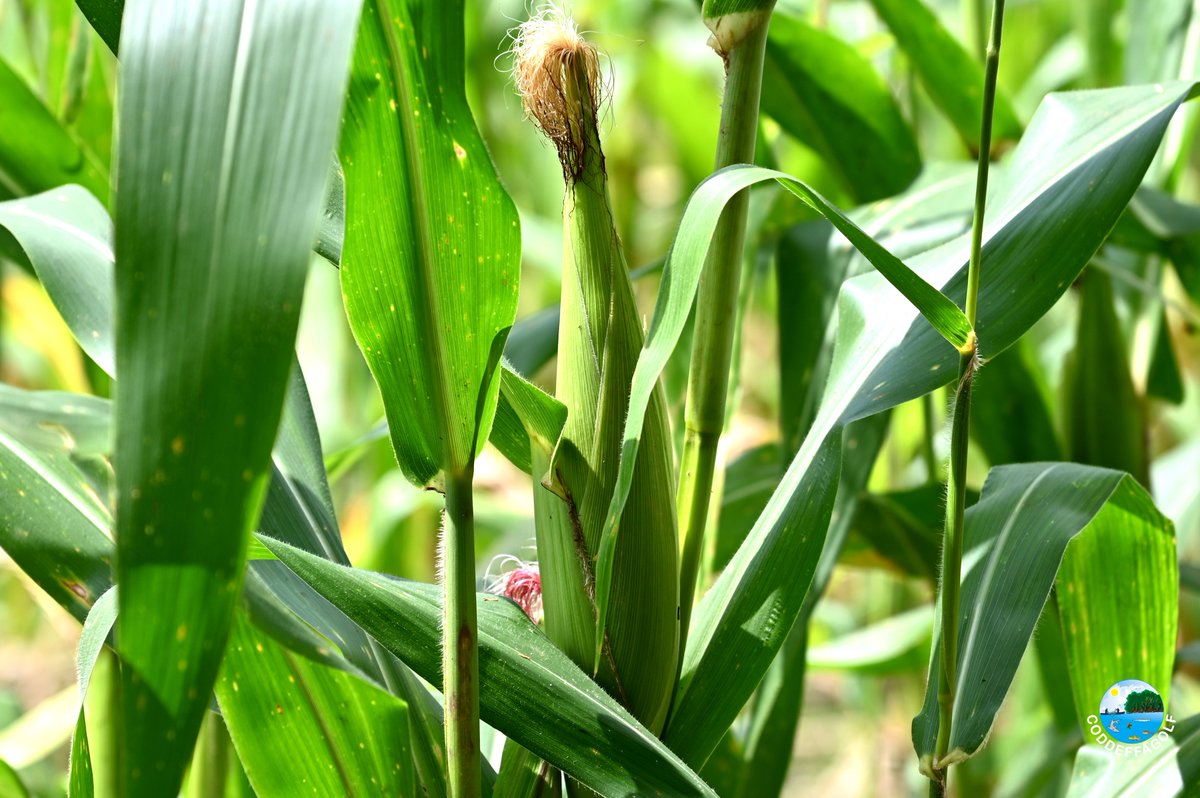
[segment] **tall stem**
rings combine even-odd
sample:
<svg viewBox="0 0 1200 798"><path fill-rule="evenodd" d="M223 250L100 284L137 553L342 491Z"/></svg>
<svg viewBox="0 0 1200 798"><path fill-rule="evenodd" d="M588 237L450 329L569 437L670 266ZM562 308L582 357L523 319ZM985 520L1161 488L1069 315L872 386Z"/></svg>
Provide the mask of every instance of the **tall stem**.
<svg viewBox="0 0 1200 798"><path fill-rule="evenodd" d="M442 543L442 566L444 585L443 670L449 787L450 798L477 798L481 795L476 601L473 501L472 491L473 465L463 470L446 475L446 519Z"/></svg>
<svg viewBox="0 0 1200 798"><path fill-rule="evenodd" d="M720 437L724 424L737 309L749 195L745 190L729 201L718 223L699 284L694 339L688 382L684 443L677 496L677 507L683 544L680 588L681 652L685 644L708 516ZM725 53L727 74L716 160L716 169L739 163L752 163L754 158L762 78L769 17L764 15L761 22Z"/></svg>
<svg viewBox="0 0 1200 798"><path fill-rule="evenodd" d="M972 386L978 363L978 341L974 331L977 315L981 265L982 239L989 167L989 156L1004 7L1004 0L994 0L992 23L986 58L982 121L974 214L965 313L972 327L971 349L961 355L952 421L950 461L943 549L940 619L942 644L938 694L939 700L939 729L933 765L936 778L934 788L939 791L945 790L945 767L940 763L948 752L957 682L958 639L967 460Z"/></svg>

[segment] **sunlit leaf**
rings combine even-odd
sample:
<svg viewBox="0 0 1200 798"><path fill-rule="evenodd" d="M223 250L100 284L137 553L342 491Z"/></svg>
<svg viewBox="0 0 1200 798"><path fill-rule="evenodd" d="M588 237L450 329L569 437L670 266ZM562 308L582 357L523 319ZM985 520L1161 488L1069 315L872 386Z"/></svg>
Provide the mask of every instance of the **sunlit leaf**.
<svg viewBox="0 0 1200 798"><path fill-rule="evenodd" d="M481 719L602 795L714 796L691 770L549 641L513 602L494 596L478 596ZM436 683L440 678L440 588L339 566L266 538L262 541L286 564L422 676Z"/></svg>
<svg viewBox="0 0 1200 798"><path fill-rule="evenodd" d="M805 593L793 589L795 575L761 578L764 562L807 560L809 547L820 546L836 481L842 425L927 393L954 378L958 355L879 274L866 274L845 284L839 306L839 331L830 376L816 422L754 529L697 609L672 721L665 738L689 763L702 763L749 696L781 644L789 621L799 612ZM990 199L984 247L978 330L981 353L987 358L1007 348L1053 305L1097 250L1137 188L1175 109L1192 94L1192 84L1175 84L1169 87L1135 87L1048 97L1011 158ZM965 293L969 241L962 237L909 260L914 270L959 300Z"/></svg>
<svg viewBox="0 0 1200 798"><path fill-rule="evenodd" d="M991 472L979 503L967 510L956 688L946 764L972 756L986 739L1051 590L1056 585L1080 725L1109 686L1124 678L1139 678L1167 688L1174 658L1177 576L1173 527L1155 508L1147 492L1125 473L1070 463L1039 463L997 467ZM930 682L922 712L913 722L914 746L928 770L939 727L936 670L940 665L940 642L934 646ZM1139 601L1127 602L1108 587L1113 562L1123 563L1121 577Z"/></svg>
<svg viewBox="0 0 1200 798"><path fill-rule="evenodd" d="M123 17L120 72L120 142L115 227L118 371L116 418L118 580L121 584L117 633L122 661L121 790L130 795L172 794L179 786L217 673L242 579L246 542L260 510L269 472L271 446L283 403L308 261L323 203L329 153L335 142L357 10L355 2L271 1L248 6L237 3L129 2Z"/></svg>

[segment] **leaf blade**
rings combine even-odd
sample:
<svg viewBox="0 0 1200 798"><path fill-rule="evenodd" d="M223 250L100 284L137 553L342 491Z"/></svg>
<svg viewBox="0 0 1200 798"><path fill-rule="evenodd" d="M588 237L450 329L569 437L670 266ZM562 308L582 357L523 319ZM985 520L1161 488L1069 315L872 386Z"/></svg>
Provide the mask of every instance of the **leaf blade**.
<svg viewBox="0 0 1200 798"><path fill-rule="evenodd" d="M174 793L182 778L218 668L242 578L247 538L261 507L273 437L282 406L309 252L323 203L328 152L333 148L357 5L310 0L303 3L264 2L256 5L129 2L123 18L120 110L121 130L115 227L117 315L123 320L116 334L118 503L119 652L122 658L121 785L128 794ZM291 123L287 138L276 134L280 119ZM254 390L231 392L224 387L229 380Z"/></svg>

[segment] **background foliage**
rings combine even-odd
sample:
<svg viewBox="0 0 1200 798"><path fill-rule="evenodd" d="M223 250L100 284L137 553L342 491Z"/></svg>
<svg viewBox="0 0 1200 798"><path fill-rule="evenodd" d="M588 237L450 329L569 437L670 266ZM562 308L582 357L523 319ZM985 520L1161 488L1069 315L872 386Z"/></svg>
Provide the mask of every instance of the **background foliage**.
<svg viewBox="0 0 1200 798"><path fill-rule="evenodd" d="M442 712L420 681L438 682L435 591L389 582L368 602L330 561L432 583L442 499L417 487L445 465L427 443L398 467L388 437L410 442L430 425L390 429L376 382L407 382L368 341L408 329L376 325L383 308L353 270L413 233L369 221L391 205L345 158L348 269L341 271L340 179L330 151L342 89L336 85L262 109L259 143L290 123L311 138L274 153L280 171L241 176L251 184L283 182L297 209L213 205L220 190L178 197L164 173L187 169L190 147L227 147L222 118L208 118L210 140L155 126L123 129L120 161L112 151L118 73L117 44L114 2L0 0L0 548L0 796L65 794L70 750L89 750L96 774L70 772L73 793L105 782L114 744L103 690L91 690L81 737L75 652L98 651L113 618L79 625L111 583L113 510L135 499L132 471L117 493L108 456L140 445L143 423L156 425L143 476L153 480L159 461L197 469L207 450L174 444L182 426L225 454L232 443L212 436L246 412L284 416L277 441L244 439L247 485L228 486L234 525L262 503L261 531L296 548L252 549L243 603L211 614L231 642L219 674L211 652L194 655L229 711L225 728L207 712L195 761L224 754L228 795L284 789L301 771L279 769L278 734L323 741L302 776L335 793L387 771L389 792L437 791ZM989 744L955 770L961 795L1055 795L1120 790L1124 776L1083 742L1079 721L1114 679L1090 652L1137 646L1093 619L1140 614L1175 659L1147 655L1115 677L1154 680L1177 719L1200 713L1200 209L1200 160L1187 81L1196 78L1200 11L1190 0L1010 0L999 83L988 243L998 269L984 276L981 334L987 361L975 394L967 545L999 539L966 575L964 600L982 617L1002 617L1016 642L992 650L985 625L971 666L1012 680L964 693L964 714L996 717ZM895 795L925 791L913 750L931 656L949 378L955 355L898 295L876 293L877 275L838 299L843 280L873 270L809 205L771 180L754 191L720 513L704 556L698 596L730 567L697 616L739 619L732 583L751 567L742 541L812 572L821 592L788 598L801 624L773 630L762 683L729 684L722 655L754 661L722 639L686 660L681 717L728 713L731 732L668 732L669 753L534 634L509 605L480 604L480 620L507 632L481 636L481 672L519 692L574 691L594 712L519 721L521 699L482 699L485 781L500 770L505 734L615 793L651 784L669 794ZM782 0L768 39L757 163L799 178L958 301L978 138L984 3L905 0ZM692 191L712 172L723 75L694 2L579 0L572 12L603 52L611 94L601 109L608 187L642 315L653 314L663 264ZM523 2L465 3L464 74L430 74L430 84L462 82L480 136L456 118L428 134L429 157L491 158L502 189L495 204L454 221L458 189L496 191L490 168L469 172L441 202L432 242L470 220L494 235L460 257L517 259L509 194L520 220L520 292L506 353L516 372L551 390L562 258L561 173L553 148L531 133L506 71L507 31L528 14ZM228 264L286 246L288 278L270 286L279 315L240 318L252 332L282 327L284 343L248 352L234 339L223 350L130 324L113 329L113 253L146 246L145 261L191 269L173 247L176 203L279 237L217 237ZM529 472L563 428L556 409L507 372L490 384L483 417L496 401L496 430L474 464L478 585L536 553ZM369 66L387 42L360 39L351 69L349 31L337 46L309 44L349 79L345 113L377 127L381 158L402 161L403 135L388 125L396 85ZM780 480L825 497L802 512L828 517L842 556L820 558L820 541L774 550L773 530L802 509L767 504ZM211 416L198 420L187 401L158 412L110 404L118 364L133 387L157 382L212 391ZM161 273L163 290L194 300L203 324L254 300L253 286L180 283ZM1003 539L1020 495L1071 505L1080 523ZM472 379L487 384L511 295L468 348ZM674 432L680 436L690 326L662 372ZM460 417L451 466L469 458L479 389L474 383L453 397ZM1196 777L1200 730L1194 720L1177 728L1178 760L1154 777ZM585 756L578 725L634 754L620 773ZM214 549L201 537L190 554L236 564L246 555L232 538ZM1018 584L988 585L991 564L1030 556ZM835 334L846 351L886 353L851 368L828 357ZM1042 99L1055 91L1158 83L1109 95ZM83 670L105 688L117 679L108 651ZM372 619L399 608L425 626L372 628ZM525 682L521 664L537 651L554 663L539 681ZM162 88L122 83L124 111ZM889 319L866 331L828 326L837 317ZM1028 463L1063 460L1115 470L1038 469ZM143 207L125 204L141 184L162 194ZM957 727L973 751L988 723ZM193 774L183 789L200 796L215 788ZM300 371L287 378L292 323ZM796 452L810 468L784 476ZM154 590L120 606L155 605ZM704 691L728 685L724 707ZM259 409L223 405L251 396ZM316 592L271 557L293 565Z"/></svg>

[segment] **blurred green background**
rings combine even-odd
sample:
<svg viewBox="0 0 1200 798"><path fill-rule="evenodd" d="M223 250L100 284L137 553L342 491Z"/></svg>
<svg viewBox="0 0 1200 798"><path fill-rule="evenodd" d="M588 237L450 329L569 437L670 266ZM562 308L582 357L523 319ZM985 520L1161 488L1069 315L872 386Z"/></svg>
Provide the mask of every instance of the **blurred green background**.
<svg viewBox="0 0 1200 798"><path fill-rule="evenodd" d="M846 555L815 615L804 710L786 795L895 795L921 788L908 728L923 694L932 614L930 585L872 549L873 533L894 523L933 535L940 523L937 503L905 505L902 491L928 488L929 467L923 449L926 405L918 401L897 409ZM666 253L688 194L712 171L723 75L693 0L577 0L572 10L581 27L606 55L605 152L620 233L632 268L655 265ZM1110 245L1093 265L1113 277L1119 331L1138 403L1130 408L1148 443L1151 487L1160 508L1176 522L1182 563L1181 652L1170 708L1178 718L1200 710L1200 391L1199 284L1161 262ZM347 550L358 565L432 582L439 500L412 488L397 470L387 442L377 431L383 405L346 325L335 268L313 259L298 347L320 426ZM999 86L1023 126L1047 92L1157 80L1166 72L1200 78L1200 27L1189 0L1009 0ZM524 250L520 317L531 316L559 301L562 183L555 152L525 120L507 74L509 31L529 14L525 0L468 3L468 87L473 109L501 176L521 212ZM61 795L75 699L74 653L79 627L0 554L0 755L38 795ZM0 0L0 60L107 165L116 62L68 0ZM972 154L867 0L780 0L778 11L837 37L874 69L911 131L926 174L969 173ZM780 440L777 316L772 245L752 261L740 372L740 398L725 441L730 493L726 502L755 501L755 448ZM0 246L3 312L0 330L0 380L27 388L107 393L109 387L81 353L37 282ZM1035 646L1020 670L990 747L961 768L961 789L1024 793L1033 768L1047 756L1052 715L1047 690L1068 690L1038 669ZM533 519L527 479L490 448L476 468L480 579L495 574L494 557L533 558ZM861 204L863 188L824 156L831 143L796 138L791 102L767 82L762 119L759 160L796 174L847 210ZM1078 295L1070 291L1011 354L1030 367L1062 443L1070 399L1063 394L1064 362L1077 343ZM1200 202L1200 179L1194 133L1196 108L1184 107L1167 137L1169 156L1150 173L1182 202ZM945 28L978 60L977 2L929 0ZM772 196L757 204L759 229L768 243L792 225L817 218L798 204ZM834 97L855 92L854 78L817 51L814 64ZM652 308L656 282L653 271L636 283L645 313ZM977 491L990 464L979 449L972 452L971 485ZM0 105L0 138L23 118ZM943 462L948 446L944 431L935 437L935 461ZM533 375L544 388L553 387L552 363ZM970 206L971 179L962 180L958 205ZM941 430L945 396L928 404ZM942 221L952 233L966 227L964 215ZM677 388L686 359L666 374ZM0 200L16 192L0 173Z"/></svg>

